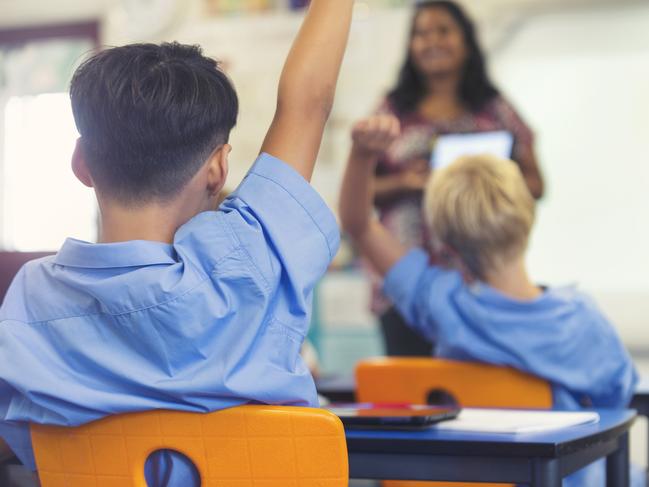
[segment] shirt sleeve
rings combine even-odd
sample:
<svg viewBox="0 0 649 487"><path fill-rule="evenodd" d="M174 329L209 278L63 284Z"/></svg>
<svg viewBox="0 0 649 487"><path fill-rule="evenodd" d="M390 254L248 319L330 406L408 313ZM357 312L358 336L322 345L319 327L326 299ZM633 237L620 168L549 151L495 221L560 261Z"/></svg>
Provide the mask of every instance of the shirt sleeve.
<svg viewBox="0 0 649 487"><path fill-rule="evenodd" d="M439 324L433 309L432 293L438 299L445 300L444 296L449 295L451 291L457 284L457 273L446 272L438 266L429 266L429 255L421 249L413 249L400 259L386 274L383 285L383 292L394 304L411 328L431 341L436 341L439 330Z"/></svg>
<svg viewBox="0 0 649 487"><path fill-rule="evenodd" d="M613 325L599 309L593 299L586 295L578 294L574 303L576 310L574 320L565 326L574 329L572 333L575 344L572 350L564 352L565 371L563 376L570 388L589 396L594 407L604 407L613 408L628 407L638 381L638 375L632 360ZM576 346L580 347L578 353L573 353Z"/></svg>
<svg viewBox="0 0 649 487"><path fill-rule="evenodd" d="M14 395L14 390L4 380L0 379L0 438L2 438L24 466L32 471L36 470L34 458L31 443L29 424L24 422L8 422L4 420L10 406L10 400Z"/></svg>
<svg viewBox="0 0 649 487"><path fill-rule="evenodd" d="M220 208L237 244L246 251L251 263L256 267L269 289L276 289L286 294L285 298L293 306L292 318L307 314L313 288L326 271L339 246L340 234L334 215L319 195L304 178L285 162L263 152L259 157L241 184L223 203Z"/></svg>

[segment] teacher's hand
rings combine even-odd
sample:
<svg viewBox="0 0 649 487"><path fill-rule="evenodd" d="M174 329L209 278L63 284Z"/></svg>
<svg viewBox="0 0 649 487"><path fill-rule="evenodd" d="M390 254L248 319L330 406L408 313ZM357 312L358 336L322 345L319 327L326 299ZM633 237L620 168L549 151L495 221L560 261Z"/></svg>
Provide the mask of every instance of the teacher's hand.
<svg viewBox="0 0 649 487"><path fill-rule="evenodd" d="M398 175L399 181L399 189L406 191L423 191L426 186L428 178L428 174L419 172L414 170L409 170L402 173Z"/></svg>

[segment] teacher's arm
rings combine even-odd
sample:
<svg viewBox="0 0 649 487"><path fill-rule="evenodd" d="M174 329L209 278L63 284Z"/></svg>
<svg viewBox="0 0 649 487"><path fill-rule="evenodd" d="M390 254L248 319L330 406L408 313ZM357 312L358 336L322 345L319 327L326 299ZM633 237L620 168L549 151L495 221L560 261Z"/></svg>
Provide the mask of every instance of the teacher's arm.
<svg viewBox="0 0 649 487"><path fill-rule="evenodd" d="M496 100L496 111L506 130L512 133L515 141L513 149L512 158L519 166L522 174L529 190L533 197L537 200L543 196L544 192L544 182L534 149L534 135L530 127L510 103L501 97Z"/></svg>
<svg viewBox="0 0 649 487"><path fill-rule="evenodd" d="M402 195L416 193L422 193L425 189L430 173L427 160L421 159L422 160L411 161L408 168L392 174L378 175L374 176L374 203L379 205L383 202Z"/></svg>
<svg viewBox="0 0 649 487"><path fill-rule="evenodd" d="M530 146L519 156L517 162L520 168L522 174L530 192L536 200L540 199L544 193L544 182L532 147Z"/></svg>

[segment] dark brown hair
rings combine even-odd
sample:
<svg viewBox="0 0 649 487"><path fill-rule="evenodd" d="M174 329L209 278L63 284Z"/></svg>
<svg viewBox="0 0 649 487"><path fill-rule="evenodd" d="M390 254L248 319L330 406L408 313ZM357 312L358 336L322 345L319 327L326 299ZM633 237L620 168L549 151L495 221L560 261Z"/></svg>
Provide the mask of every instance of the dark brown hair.
<svg viewBox="0 0 649 487"><path fill-rule="evenodd" d="M205 57L199 47L174 43L134 44L104 50L84 62L76 71L72 79L70 93L75 121L81 136L81 143L89 169L97 187L124 203L134 204L171 198L188 182L218 145L226 142L237 118L238 100L234 88L215 60Z"/></svg>

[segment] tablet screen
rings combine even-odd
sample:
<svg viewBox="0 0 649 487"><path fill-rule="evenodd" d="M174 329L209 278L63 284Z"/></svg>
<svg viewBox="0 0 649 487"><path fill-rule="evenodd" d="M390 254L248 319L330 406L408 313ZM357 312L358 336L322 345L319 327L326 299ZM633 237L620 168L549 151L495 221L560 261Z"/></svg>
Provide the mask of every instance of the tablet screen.
<svg viewBox="0 0 649 487"><path fill-rule="evenodd" d="M509 131L501 131L479 132L474 133L439 135L435 138L432 151L430 164L433 169L440 169L449 165L461 156L483 154L489 154L506 159L510 158L512 154L514 139L513 135Z"/></svg>

